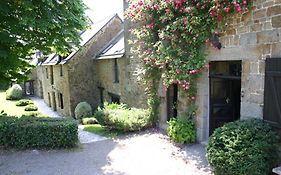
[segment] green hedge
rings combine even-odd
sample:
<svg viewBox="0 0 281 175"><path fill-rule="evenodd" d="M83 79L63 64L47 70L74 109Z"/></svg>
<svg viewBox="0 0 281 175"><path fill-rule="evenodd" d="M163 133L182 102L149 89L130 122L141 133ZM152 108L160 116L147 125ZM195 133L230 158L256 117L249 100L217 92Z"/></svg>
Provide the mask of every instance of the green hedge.
<svg viewBox="0 0 281 175"><path fill-rule="evenodd" d="M76 145L78 141L78 129L77 124L74 120L70 119L60 118L51 118L23 117L19 118L10 116L2 116L0 119L0 146L16 148L21 148L19 149L28 148L63 148L72 147Z"/></svg>
<svg viewBox="0 0 281 175"><path fill-rule="evenodd" d="M22 99L16 102L16 106L26 106L32 104L34 104L34 102L28 99Z"/></svg>
<svg viewBox="0 0 281 175"><path fill-rule="evenodd" d="M132 108L128 108L127 105L123 104L117 104L113 103L111 104L105 103L103 108L100 108L94 113L94 117L97 119L100 124L104 125L110 129L113 130L125 132L138 131L145 129L151 126L152 126L151 120L150 119L149 110L143 109Z"/></svg>
<svg viewBox="0 0 281 175"><path fill-rule="evenodd" d="M271 130L271 127L267 124L260 120L254 119L249 120L245 120L228 123L221 127L215 130L209 140L207 148L207 158L211 166L213 166L215 171L215 175L266 175L270 172L273 165L277 159L277 145L279 140L277 134Z"/></svg>

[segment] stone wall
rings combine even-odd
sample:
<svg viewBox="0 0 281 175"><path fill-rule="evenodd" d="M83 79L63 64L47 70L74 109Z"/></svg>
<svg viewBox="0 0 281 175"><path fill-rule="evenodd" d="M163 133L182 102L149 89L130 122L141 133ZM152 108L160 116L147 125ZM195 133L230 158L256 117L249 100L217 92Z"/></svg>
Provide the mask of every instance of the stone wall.
<svg viewBox="0 0 281 175"><path fill-rule="evenodd" d="M95 37L90 40L90 42L85 45L83 49L81 49L85 52L79 52L72 58L68 64L69 68L69 77L70 101L71 115L74 115L74 110L76 106L79 102L85 101L89 103L94 108L98 107L99 101L99 95L98 84L97 68L93 60L98 51L100 51L117 33L121 31L123 27L122 22L119 18L116 17L108 23L107 23L105 27L96 34Z"/></svg>
<svg viewBox="0 0 281 175"><path fill-rule="evenodd" d="M43 98L46 104L48 104L53 110L57 111L60 115L67 116L71 116L70 103L69 87L68 76L67 65L47 65L45 66L41 66L37 67L38 72L38 76L40 76L37 80L38 84L42 81ZM62 96L63 106L60 105L60 94L62 94ZM53 85L51 82L51 77L53 77ZM62 67L62 72L63 74L61 76L61 69ZM53 73L50 72L53 70ZM41 88L37 88L35 89L39 89Z"/></svg>
<svg viewBox="0 0 281 175"><path fill-rule="evenodd" d="M129 30L132 28L138 26L127 19L126 18L124 22L125 44L125 60L126 64L125 79L125 89L126 93L124 94L123 99L125 101L131 106L133 106L143 108L147 108L147 97L145 93L144 74L143 62L142 61L138 56L132 52L132 45L128 43L130 40L134 40L134 37ZM124 7L124 11L128 6L128 2L125 0L123 1Z"/></svg>
<svg viewBox="0 0 281 175"><path fill-rule="evenodd" d="M265 58L281 57L281 0L254 0L254 7L252 11L248 13L239 14L229 17L224 24L219 27L220 40L222 44L222 50L216 50L209 48L207 52L207 59L210 61L221 61L242 60L241 90L244 96L241 96L241 119L252 118L262 118L263 114L264 77L265 71ZM197 120L198 132L198 140L201 141L208 139L209 115L209 82L208 73L206 72L199 78L198 85L197 105L199 106Z"/></svg>

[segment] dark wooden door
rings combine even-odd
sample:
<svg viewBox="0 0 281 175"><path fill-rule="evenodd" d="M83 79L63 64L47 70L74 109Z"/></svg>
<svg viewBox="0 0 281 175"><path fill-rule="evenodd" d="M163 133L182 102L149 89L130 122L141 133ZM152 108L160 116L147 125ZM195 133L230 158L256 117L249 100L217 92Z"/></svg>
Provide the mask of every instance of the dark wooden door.
<svg viewBox="0 0 281 175"><path fill-rule="evenodd" d="M178 92L178 88L176 84L174 84L170 86L167 91L167 118L168 122L171 118L175 118L177 115L177 100Z"/></svg>
<svg viewBox="0 0 281 175"><path fill-rule="evenodd" d="M240 118L240 96L241 84L239 78L238 80L234 79L216 78L211 78L210 87L210 135L213 133L214 129L215 129L222 126L226 123L229 122L234 121Z"/></svg>
<svg viewBox="0 0 281 175"><path fill-rule="evenodd" d="M281 58L268 58L267 60L266 58L265 79L264 100L264 112L263 119L270 124L280 133L281 125Z"/></svg>
<svg viewBox="0 0 281 175"><path fill-rule="evenodd" d="M210 90L209 125L209 134L211 135L215 129L222 126L226 123L234 121L240 118L240 107L241 99L240 101L241 83L241 61L223 61L221 62L211 62L210 67Z"/></svg>

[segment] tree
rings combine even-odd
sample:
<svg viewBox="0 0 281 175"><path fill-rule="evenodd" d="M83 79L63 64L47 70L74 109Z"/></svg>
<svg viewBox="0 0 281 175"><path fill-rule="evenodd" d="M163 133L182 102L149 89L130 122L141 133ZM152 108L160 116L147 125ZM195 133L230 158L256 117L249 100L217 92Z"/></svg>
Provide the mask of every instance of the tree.
<svg viewBox="0 0 281 175"><path fill-rule="evenodd" d="M6 0L0 0L0 21L1 19L0 28L0 84L1 84L13 81L19 81L26 76L29 71L30 66L27 61L31 59L31 55L37 50L39 50L46 54L52 52L58 53L63 55L69 52L73 45L78 46L80 39L79 32L86 28L87 20L84 13L86 7L81 0Z"/></svg>

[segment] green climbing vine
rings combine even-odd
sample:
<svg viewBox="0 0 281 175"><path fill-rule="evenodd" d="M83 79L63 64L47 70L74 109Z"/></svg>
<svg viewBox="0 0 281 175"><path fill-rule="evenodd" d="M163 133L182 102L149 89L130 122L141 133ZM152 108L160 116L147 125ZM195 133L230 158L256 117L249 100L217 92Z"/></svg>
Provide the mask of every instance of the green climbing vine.
<svg viewBox="0 0 281 175"><path fill-rule="evenodd" d="M137 27L129 29L136 38L133 44L135 53L143 60L145 69L147 82L150 83L150 98L156 98L154 101L157 101L157 87L152 87L159 85L154 80L162 79L164 87L168 87L172 84L177 84L186 92L188 100L194 104L196 93L196 79L200 73L206 71L209 66L202 51L202 47L207 43L217 49L221 48L216 31L218 24L223 20L225 16L236 13L240 13L248 11L252 4L252 0L130 0L128 8L126 12L125 17L136 23Z"/></svg>

